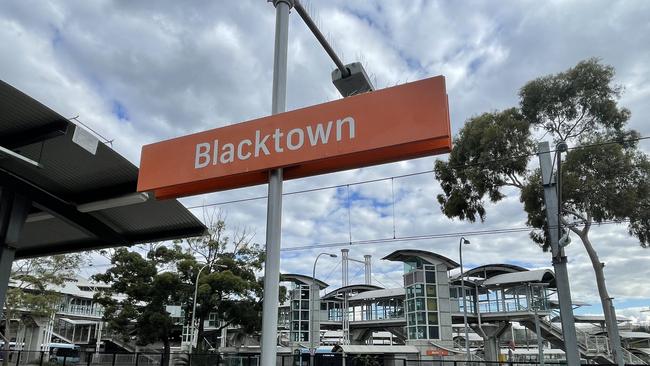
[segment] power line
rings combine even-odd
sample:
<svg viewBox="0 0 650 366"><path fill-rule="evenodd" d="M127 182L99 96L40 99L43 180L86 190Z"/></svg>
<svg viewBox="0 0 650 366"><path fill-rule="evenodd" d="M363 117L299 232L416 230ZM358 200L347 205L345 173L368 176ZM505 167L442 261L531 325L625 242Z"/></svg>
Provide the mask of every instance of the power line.
<svg viewBox="0 0 650 366"><path fill-rule="evenodd" d="M363 180L349 183L325 186L299 190L283 193L283 196L287 196L299 194L308 193L324 190L337 189L352 186L379 182L428 174L434 173L434 169L430 169L421 171L379 178ZM485 160L455 165L451 166L456 169L461 168L467 168L494 163L497 163L505 161L537 156L537 152L533 153L523 154L489 160ZM571 150L584 149L594 147L640 141L650 139L650 136L646 136L630 139L612 140L598 143L575 146L568 149ZM260 196L238 199L217 202L192 206L187 206L187 209L193 209L252 201L266 199L268 195L260 195ZM549 150L551 154L558 150Z"/></svg>
<svg viewBox="0 0 650 366"><path fill-rule="evenodd" d="M530 231L536 229L531 227L517 227L513 228L508 228L457 232L453 232L437 234L427 234L411 236L404 236L394 238L390 237L374 239L339 242L321 243L312 244L308 245L282 248L281 251L289 252L290 251L300 251L321 248L337 247L357 245L382 244L409 241L416 241L432 239L451 238L456 238L462 236L479 236L512 233L516 233ZM614 221L604 221L600 223L592 223L592 226L596 226L612 224L618 224L630 221L628 220L618 220Z"/></svg>

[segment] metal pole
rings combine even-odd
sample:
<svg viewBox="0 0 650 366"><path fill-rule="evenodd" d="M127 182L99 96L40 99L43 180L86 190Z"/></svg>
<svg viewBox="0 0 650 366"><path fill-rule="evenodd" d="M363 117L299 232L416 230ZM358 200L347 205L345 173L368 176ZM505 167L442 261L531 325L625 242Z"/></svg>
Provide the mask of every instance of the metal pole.
<svg viewBox="0 0 650 366"><path fill-rule="evenodd" d="M282 192L283 173L281 168L270 171L269 176L266 236L266 252L264 284L263 318L261 344L261 366L275 366L277 350L277 335L280 264L281 232ZM272 114L283 113L286 109L287 54L288 42L289 11L293 2L289 0L274 0L273 4L276 9L276 22L272 98Z"/></svg>
<svg viewBox="0 0 650 366"><path fill-rule="evenodd" d="M310 287L310 301L309 324L309 330L310 352L310 365L313 366L314 360L314 355L311 354L316 351L315 350L317 346L315 340L315 336L319 336L320 329L316 330L315 327L315 313L320 310L315 308L315 299L317 294L319 290L316 280L315 276L316 270L316 266L319 258L323 255L328 255L333 258L337 257L335 254L325 253L319 253L316 258L314 262L312 274L312 283Z"/></svg>
<svg viewBox="0 0 650 366"><path fill-rule="evenodd" d="M191 329L192 331L190 341L189 350L190 354L195 341L195 335L196 331L195 326L197 297L198 289L198 284L201 272L210 265L208 263L201 268L197 274L195 284L195 288L193 300L193 306L191 322Z"/></svg>
<svg viewBox="0 0 650 366"><path fill-rule="evenodd" d="M340 71L343 77L344 78L350 75L350 72L345 66L316 25L307 12L302 6L299 0L294 0L294 6L296 10L300 16L314 35Z"/></svg>
<svg viewBox="0 0 650 366"><path fill-rule="evenodd" d="M548 142L543 142L538 144L538 154L540 163L542 183L544 188L544 200L546 208L546 213L548 229L548 234L550 238L552 254L552 260L556 279L562 329L568 366L580 366L580 357L578 349L569 282L567 267L567 259L563 249L559 245L559 231L555 229L559 226L558 215L559 208L558 203L556 186L552 180L552 165L549 146Z"/></svg>
<svg viewBox="0 0 650 366"><path fill-rule="evenodd" d="M461 282L461 290L463 302L463 309L464 329L465 337L466 357L466 361L470 361L470 349L468 333L467 313L466 300L466 296L464 284L464 274L462 254L462 246L465 238L461 236L459 244L460 269L461 270L460 274Z"/></svg>

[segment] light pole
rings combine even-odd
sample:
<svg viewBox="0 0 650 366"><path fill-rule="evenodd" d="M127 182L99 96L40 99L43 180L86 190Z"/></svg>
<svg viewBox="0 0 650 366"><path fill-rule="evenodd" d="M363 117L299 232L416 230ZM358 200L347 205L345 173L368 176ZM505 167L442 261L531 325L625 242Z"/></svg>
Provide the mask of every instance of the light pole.
<svg viewBox="0 0 650 366"><path fill-rule="evenodd" d="M189 350L191 354L193 343L194 345L195 337L195 329L196 331L195 320L197 299L198 287L199 278L202 271L206 268L210 266L210 264L206 264L201 268L197 274L195 282L195 288L193 300L193 306L191 322L191 328L192 332L191 335L191 339L189 349Z"/></svg>
<svg viewBox="0 0 650 366"><path fill-rule="evenodd" d="M459 243L460 272L461 284L461 290L463 302L463 312L464 326L465 338L466 356L466 360L469 361L470 359L470 352L468 332L467 316L467 312L466 295L464 285L464 274L462 254L462 248L463 244L467 245L471 242L463 237L461 237Z"/></svg>
<svg viewBox="0 0 650 366"><path fill-rule="evenodd" d="M309 314L310 318L309 325L310 351L310 365L313 365L314 357L313 353L315 349L314 330L315 311L314 307L315 297L316 291L318 291L318 287L316 283L315 275L316 271L316 265L319 258L323 255L327 255L332 258L336 258L338 256L336 254L326 253L319 253L314 262L312 276L312 282L310 292L310 310Z"/></svg>

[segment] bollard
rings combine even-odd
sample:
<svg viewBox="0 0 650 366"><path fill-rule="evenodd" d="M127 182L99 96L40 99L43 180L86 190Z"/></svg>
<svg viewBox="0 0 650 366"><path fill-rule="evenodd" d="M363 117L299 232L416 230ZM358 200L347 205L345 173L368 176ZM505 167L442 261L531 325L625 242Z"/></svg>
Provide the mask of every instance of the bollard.
<svg viewBox="0 0 650 366"><path fill-rule="evenodd" d="M63 365L61 366L65 366L66 365L67 355L64 355L63 361Z"/></svg>
<svg viewBox="0 0 650 366"><path fill-rule="evenodd" d="M88 353L87 356L87 366L90 366L91 365L91 361L92 359L93 353Z"/></svg>
<svg viewBox="0 0 650 366"><path fill-rule="evenodd" d="M114 351L112 359L112 364L110 365L115 366L116 360L116 354Z"/></svg>
<svg viewBox="0 0 650 366"><path fill-rule="evenodd" d="M44 353L46 352L43 351L39 351L41 352L40 357L39 366L43 366Z"/></svg>
<svg viewBox="0 0 650 366"><path fill-rule="evenodd" d="M17 355L16 366L18 366L20 361L21 355L21 351L19 350Z"/></svg>
<svg viewBox="0 0 650 366"><path fill-rule="evenodd" d="M135 366L138 366L139 362L139 352L136 352L135 355Z"/></svg>

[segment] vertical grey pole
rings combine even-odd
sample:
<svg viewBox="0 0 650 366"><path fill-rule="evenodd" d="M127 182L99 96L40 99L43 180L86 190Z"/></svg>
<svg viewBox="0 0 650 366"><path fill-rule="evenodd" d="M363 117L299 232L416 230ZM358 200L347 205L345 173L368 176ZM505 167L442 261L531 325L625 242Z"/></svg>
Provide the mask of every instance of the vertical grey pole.
<svg viewBox="0 0 650 366"><path fill-rule="evenodd" d="M548 234L550 238L552 254L552 260L556 277L557 289L564 342L567 361L568 366L580 366L580 358L578 350L570 289L567 268L567 260L563 248L559 247L558 214L559 210L556 186L552 178L552 165L549 146L548 142L543 142L538 144L538 154L540 163L542 183L544 188L544 198L548 228Z"/></svg>
<svg viewBox="0 0 650 366"><path fill-rule="evenodd" d="M372 270L371 259L371 255L364 255L365 278L365 284L370 285L372 284L371 276Z"/></svg>
<svg viewBox="0 0 650 366"><path fill-rule="evenodd" d="M269 174L266 238L266 254L264 284L263 318L261 344L261 366L276 366L277 342L278 305L279 292L281 231L282 193L283 176L282 169L273 169ZM292 4L290 0L274 0L274 5L276 9L276 20L272 100L272 114L283 113L286 109L287 52L288 44L288 35L289 13Z"/></svg>
<svg viewBox="0 0 650 366"><path fill-rule="evenodd" d="M0 188L0 309L4 306L5 298L11 273L12 264L15 256L15 246L17 244L32 202L20 195L15 194L3 188Z"/></svg>
<svg viewBox="0 0 650 366"><path fill-rule="evenodd" d="M464 238L461 237L459 247L460 271L461 285L461 294L463 301L463 313L464 329L465 339L466 357L466 361L470 361L471 356L470 355L470 344L468 334L467 307L466 296L464 281L464 274L462 254L462 247Z"/></svg>

